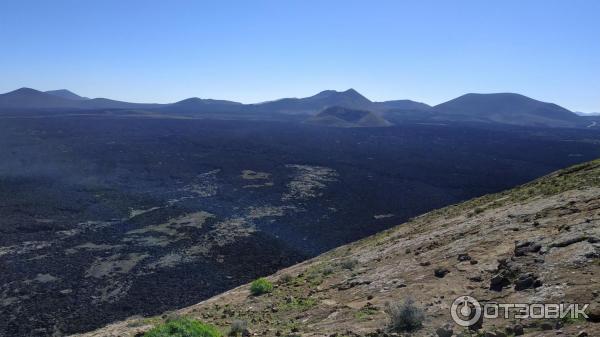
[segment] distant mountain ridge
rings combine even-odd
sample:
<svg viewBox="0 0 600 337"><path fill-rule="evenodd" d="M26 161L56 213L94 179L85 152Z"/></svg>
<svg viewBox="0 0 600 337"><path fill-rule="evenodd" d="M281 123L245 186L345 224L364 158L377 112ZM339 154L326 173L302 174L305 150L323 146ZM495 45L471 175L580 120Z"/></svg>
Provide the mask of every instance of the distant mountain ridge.
<svg viewBox="0 0 600 337"><path fill-rule="evenodd" d="M315 114L331 106L340 106L358 109L365 109L371 107L372 102L352 88L342 92L331 90L323 91L313 96L302 98L285 98L278 100L255 104L250 105L255 109L269 111L277 111L282 113L295 114Z"/></svg>
<svg viewBox="0 0 600 337"><path fill-rule="evenodd" d="M28 109L36 110L59 109L93 110L94 109L142 109L155 108L161 105L156 104L134 103L125 102L101 98L88 99L77 95L67 90L60 90L48 92L44 92L29 88L21 88L14 91L0 95L0 110L5 109L23 110Z"/></svg>
<svg viewBox="0 0 600 337"><path fill-rule="evenodd" d="M470 93L441 104L435 106L431 109L443 116L464 120L501 123L505 124L526 125L555 126L574 126L578 124L579 118L576 114L564 108L552 103L541 102L519 94L509 93L478 94Z"/></svg>
<svg viewBox="0 0 600 337"><path fill-rule="evenodd" d="M505 124L523 126L564 127L581 127L589 124L586 119L556 104L539 101L519 94L509 93L476 94L470 93L432 107L424 103L408 100L395 100L380 102L373 102L353 89L342 91L326 90L312 96L301 98L288 98L253 104L246 104L225 100L204 99L195 97L168 104L133 103L100 98L89 99L78 95L66 89L54 90L44 92L29 88L23 88L0 95L0 111L43 110L109 110L113 109L146 110L159 113L192 115L201 114L213 118L225 117L226 112L228 118L233 119L251 115L256 119L267 116L279 116L283 119L288 119L292 116L315 116L329 108L336 107L374 112L382 119L396 123L421 121L426 122L457 122ZM294 117L293 120L305 120L306 118Z"/></svg>
<svg viewBox="0 0 600 337"><path fill-rule="evenodd" d="M431 106L427 104L410 100L390 100L392 101L377 102L373 102L374 108L381 111L388 110L420 110L427 111L431 109Z"/></svg>
<svg viewBox="0 0 600 337"><path fill-rule="evenodd" d="M58 89L60 90L55 90L45 91L45 93L71 100L89 100L89 98L80 96L66 89Z"/></svg>

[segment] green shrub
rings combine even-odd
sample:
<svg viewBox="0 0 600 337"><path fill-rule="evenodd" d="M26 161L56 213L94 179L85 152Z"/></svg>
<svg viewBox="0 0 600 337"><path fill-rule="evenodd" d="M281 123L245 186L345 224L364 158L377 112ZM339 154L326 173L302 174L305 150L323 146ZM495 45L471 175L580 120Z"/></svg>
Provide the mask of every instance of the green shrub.
<svg viewBox="0 0 600 337"><path fill-rule="evenodd" d="M216 328L211 325L205 324L193 319L185 318L178 318L157 326L144 334L143 337L222 337L222 335Z"/></svg>
<svg viewBox="0 0 600 337"><path fill-rule="evenodd" d="M273 289L273 285L270 281L265 278L259 278L251 283L250 292L251 290L252 295L257 296L267 293L270 293Z"/></svg>
<svg viewBox="0 0 600 337"><path fill-rule="evenodd" d="M424 313L420 308L416 307L413 300L408 299L403 303L387 303L385 311L390 317L390 329L397 332L404 331L413 331L421 328L424 320Z"/></svg>

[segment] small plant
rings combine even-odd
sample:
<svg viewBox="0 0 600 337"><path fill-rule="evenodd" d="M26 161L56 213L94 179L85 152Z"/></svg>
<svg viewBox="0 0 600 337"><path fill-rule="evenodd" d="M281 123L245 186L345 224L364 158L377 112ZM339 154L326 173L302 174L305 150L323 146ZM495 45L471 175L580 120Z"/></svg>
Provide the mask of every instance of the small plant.
<svg viewBox="0 0 600 337"><path fill-rule="evenodd" d="M292 282L294 278L289 274L284 274L280 276L279 281L280 283L284 284L288 284Z"/></svg>
<svg viewBox="0 0 600 337"><path fill-rule="evenodd" d="M265 278L259 278L251 283L250 292L251 290L252 295L257 296L264 294L269 293L273 290L273 285L270 281Z"/></svg>
<svg viewBox="0 0 600 337"><path fill-rule="evenodd" d="M159 325L145 333L143 337L222 337L222 335L214 326L202 323L196 320L185 318L179 318Z"/></svg>
<svg viewBox="0 0 600 337"><path fill-rule="evenodd" d="M408 299L403 303L387 303L385 311L390 316L390 329L397 332L404 331L413 331L421 328L424 320L424 314L422 310L415 305L413 299Z"/></svg>
<svg viewBox="0 0 600 337"><path fill-rule="evenodd" d="M324 266L322 270L322 275L326 276L334 273L334 268L331 266Z"/></svg>
<svg viewBox="0 0 600 337"><path fill-rule="evenodd" d="M585 317L582 315L577 315L576 317L572 317L569 315L567 315L559 319L564 325L569 324L581 323L586 321Z"/></svg>
<svg viewBox="0 0 600 337"><path fill-rule="evenodd" d="M286 297L286 302L283 307L288 310L291 310L304 311L316 305L316 300L312 298L296 298L291 296L287 298Z"/></svg>
<svg viewBox="0 0 600 337"><path fill-rule="evenodd" d="M354 314L355 318L362 320L366 320L371 318L369 317L375 315L380 311L377 308L371 305L367 305L369 306L365 306L358 311Z"/></svg>
<svg viewBox="0 0 600 337"><path fill-rule="evenodd" d="M358 265L358 261L355 259L348 259L341 262L340 265L343 269L352 270Z"/></svg>
<svg viewBox="0 0 600 337"><path fill-rule="evenodd" d="M247 332L247 321L237 319L232 322L230 329L229 336L237 336L242 335L246 330Z"/></svg>

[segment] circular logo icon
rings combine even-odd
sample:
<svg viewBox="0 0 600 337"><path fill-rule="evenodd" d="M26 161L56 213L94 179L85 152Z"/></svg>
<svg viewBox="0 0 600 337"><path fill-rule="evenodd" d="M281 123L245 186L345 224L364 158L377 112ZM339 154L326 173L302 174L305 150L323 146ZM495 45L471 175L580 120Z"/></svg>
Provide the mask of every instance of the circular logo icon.
<svg viewBox="0 0 600 337"><path fill-rule="evenodd" d="M473 325L478 322L481 317L482 313L482 308L479 302L474 298L470 296L461 296L455 299L451 307L451 314L454 321L459 325L464 327L468 327Z"/></svg>

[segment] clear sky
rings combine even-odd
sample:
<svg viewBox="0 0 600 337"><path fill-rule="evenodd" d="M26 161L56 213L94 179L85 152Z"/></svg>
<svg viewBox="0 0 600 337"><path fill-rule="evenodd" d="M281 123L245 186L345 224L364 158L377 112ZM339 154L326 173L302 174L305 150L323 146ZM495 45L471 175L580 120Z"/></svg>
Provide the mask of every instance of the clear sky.
<svg viewBox="0 0 600 337"><path fill-rule="evenodd" d="M81 95L141 102L170 102L193 96L236 100L248 103L284 97L305 97L325 89L344 90L352 87L372 100L402 99L407 98L436 104L468 92L518 92L537 99L554 102L576 111L600 111L600 0L524 0L354 1L350 0L196 1L107 0L63 1L0 0L0 93L25 86L43 90L67 88Z"/></svg>

